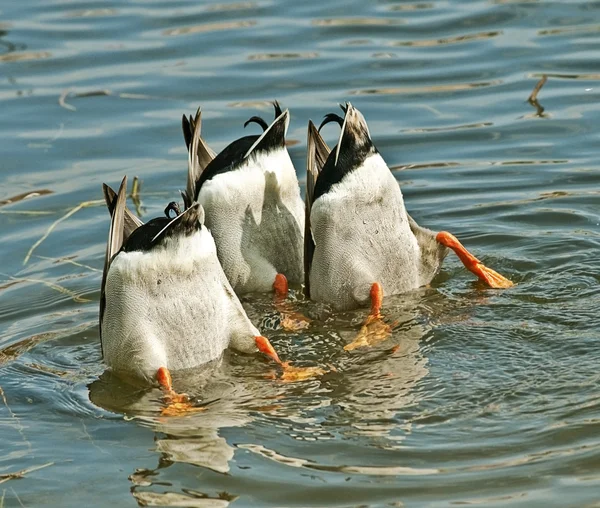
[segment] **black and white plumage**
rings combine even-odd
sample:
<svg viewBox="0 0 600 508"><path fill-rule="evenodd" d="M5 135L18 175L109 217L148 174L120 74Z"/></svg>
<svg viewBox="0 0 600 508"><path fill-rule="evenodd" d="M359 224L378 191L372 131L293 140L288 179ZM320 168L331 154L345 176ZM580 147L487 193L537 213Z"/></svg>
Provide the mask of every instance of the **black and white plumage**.
<svg viewBox="0 0 600 508"><path fill-rule="evenodd" d="M275 120L269 125L260 117L252 117L246 124L257 123L265 130L262 134L243 137L231 143L215 157L200 135L200 111L194 119L183 117L184 137L189 150L188 185L183 198L187 207L194 199L205 208L206 225L213 234L222 266L235 291L239 293L271 291L277 273L285 275L289 282L300 284L303 279L303 255L304 209L295 169L285 145L285 137L289 122L289 110L283 111L275 102Z"/></svg>
<svg viewBox="0 0 600 508"><path fill-rule="evenodd" d="M395 178L372 142L367 124L362 114L349 103L342 107L344 118L328 114L323 124L334 120L342 126L337 146L331 152L313 123L309 121L308 138L305 249L305 289L311 299L331 304L336 309L350 309L368 304L372 283L380 283L386 295L401 293L429 283L439 269L448 249L436 241L436 233L418 226L406 211L401 190Z"/></svg>
<svg viewBox="0 0 600 508"><path fill-rule="evenodd" d="M173 217L160 217L131 229L132 222L142 222L135 218L125 222L126 177L117 194L106 185L105 194L111 217L111 221L101 291L100 316L100 333L104 360L111 369L127 377L153 383L158 369L163 368L174 371L196 367L218 358L229 346L246 353L258 352L256 338L261 335L248 318L225 275L217 258L215 244L209 230L203 226L204 213L201 205L194 203L182 213Z"/></svg>

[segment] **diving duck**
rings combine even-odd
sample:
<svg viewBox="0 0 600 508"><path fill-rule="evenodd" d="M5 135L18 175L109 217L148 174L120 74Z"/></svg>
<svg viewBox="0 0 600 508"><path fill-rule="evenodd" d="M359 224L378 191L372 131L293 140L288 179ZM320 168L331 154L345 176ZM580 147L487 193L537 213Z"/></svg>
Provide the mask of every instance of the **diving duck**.
<svg viewBox="0 0 600 508"><path fill-rule="evenodd" d="M236 293L275 291L279 294L287 294L288 283L302 284L303 280L303 255L304 207L295 169L284 143L290 117L288 110L282 111L278 103L274 101L275 117L271 124L254 115L243 126L256 122L263 130L262 134L245 136L232 142L217 155L210 149L201 136L201 114L199 109L194 118L183 116L182 127L190 159L186 191L182 193L186 208L196 201L204 207L206 227L212 232L223 269Z"/></svg>
<svg viewBox="0 0 600 508"><path fill-rule="evenodd" d="M163 217L154 218L145 224L125 207L127 179L123 178L118 194L105 184L104 193L111 218L101 289L100 308L100 332L102 351L105 362L113 371L127 378L145 383L158 384L169 394L173 394L170 372L197 367L220 357L228 346L245 353L263 352L280 364L279 358L267 339L251 323L226 277L217 258L215 243L210 232L204 225L204 212L201 205L193 203L181 214L174 203L168 206Z"/></svg>
<svg viewBox="0 0 600 508"><path fill-rule="evenodd" d="M450 233L443 231L437 233L419 226L406 211L400 186L387 165L372 142L367 124L362 114L347 102L342 108L344 117L333 114L327 115L318 130L310 121L308 131L307 182L305 232L305 292L311 299L329 304L338 310L352 309L371 302L371 316L378 316L383 296L402 293L427 284L434 278L450 248L456 253L466 268L492 287L503 288L513 286L512 282L484 265L475 257ZM329 122L336 122L342 127L337 145L330 151L320 134L320 129Z"/></svg>

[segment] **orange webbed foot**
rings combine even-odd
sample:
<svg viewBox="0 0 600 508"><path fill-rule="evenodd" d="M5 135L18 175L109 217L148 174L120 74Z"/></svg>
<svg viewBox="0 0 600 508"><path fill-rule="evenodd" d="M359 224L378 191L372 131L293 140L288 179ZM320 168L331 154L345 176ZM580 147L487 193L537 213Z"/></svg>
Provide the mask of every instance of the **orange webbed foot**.
<svg viewBox="0 0 600 508"><path fill-rule="evenodd" d="M290 362L282 363L283 372L280 378L282 382L293 382L302 381L316 377L318 377L328 372L324 369L320 367L298 367L292 366Z"/></svg>
<svg viewBox="0 0 600 508"><path fill-rule="evenodd" d="M285 382L289 382L300 381L324 374L326 371L318 367L293 367L290 362L282 362L277 353L267 338L262 336L257 336L255 339L258 350L268 356L281 366L283 372L280 379ZM274 373L267 375L268 379L275 379L276 377Z"/></svg>
<svg viewBox="0 0 600 508"><path fill-rule="evenodd" d="M201 412L205 410L205 407L199 407L195 406L189 402L170 402L166 407L161 410L161 416L187 416L191 414Z"/></svg>
<svg viewBox="0 0 600 508"><path fill-rule="evenodd" d="M392 326L384 322L381 313L381 309L383 301L383 289L380 283L372 283L370 292L371 304L371 311L362 326L356 338L350 343L343 347L345 351L350 351L362 347L367 347L372 346L388 338L392 332Z"/></svg>
<svg viewBox="0 0 600 508"><path fill-rule="evenodd" d="M462 262L464 266L481 280L488 284L491 288L508 288L514 286L514 283L492 269L486 266L466 249L455 236L448 232L443 231L436 234L436 240L441 244L453 250Z"/></svg>
<svg viewBox="0 0 600 508"><path fill-rule="evenodd" d="M156 377L158 383L165 393L164 396L164 400L167 405L161 411L161 416L182 416L191 413L202 411L206 408L196 407L190 402L190 398L185 394L181 394L174 391L172 385L172 378L169 370L165 367L160 367L157 372Z"/></svg>
<svg viewBox="0 0 600 508"><path fill-rule="evenodd" d="M392 325L385 322L381 316L377 316L369 315L359 331L359 332L355 339L344 347L344 351L350 351L362 347L371 347L389 338L392 333Z"/></svg>
<svg viewBox="0 0 600 508"><path fill-rule="evenodd" d="M287 331L300 331L309 327L310 323L310 319L298 312L292 309L289 302L285 301L289 292L289 288L287 279L284 274L277 273L273 285L275 293L275 306L277 310L281 315L281 328Z"/></svg>
<svg viewBox="0 0 600 508"><path fill-rule="evenodd" d="M281 320L280 324L282 329L286 331L296 332L301 331L307 329L310 325L311 320L302 314L298 312L294 311L289 311L284 308L283 309L276 306L281 315Z"/></svg>

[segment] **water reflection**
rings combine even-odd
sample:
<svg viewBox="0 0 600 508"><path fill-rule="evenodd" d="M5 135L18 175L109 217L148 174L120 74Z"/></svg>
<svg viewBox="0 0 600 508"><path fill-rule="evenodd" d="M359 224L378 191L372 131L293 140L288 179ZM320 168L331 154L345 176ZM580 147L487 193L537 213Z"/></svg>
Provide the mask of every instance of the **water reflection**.
<svg viewBox="0 0 600 508"><path fill-rule="evenodd" d="M191 1L139 0L128 3L35 1L3 4L0 43L3 163L0 203L3 273L0 277L0 376L0 474L56 462L51 466L4 483L6 506L24 506L105 505L264 506L375 506L472 504L556 505L563 498L576 507L597 504L600 460L597 346L599 290L598 137L596 113L598 2L553 2L538 0L474 0L468 3L427 0L360 2ZM271 299L260 303L253 316L286 359L300 366L322 366L329 373L304 382L281 383L281 371L260 358L228 357L207 379L190 379L185 388L205 410L185 417L161 417L162 393L109 382L105 375L87 390L103 369L97 333L98 290L107 230L105 206L81 207L77 203L101 200L100 182L138 173L143 181L143 206L151 217L176 195L185 158L180 131L181 113L199 103L212 112L211 137L222 147L240 125L238 108L267 108L274 95L292 108L291 155L303 179L307 119L318 119L352 92L372 120L372 134L384 152L397 154L394 168L415 218L432 227L452 229L482 257L513 273L521 284L506 294L483 289L450 257L433 285L404 300L386 302L386 319L400 321L392 337L374 347L346 352L366 313L337 314L298 299L298 309L313 320L309 329L296 333L281 332ZM539 94L538 107L524 102L541 73L549 74L548 95ZM82 98L91 91L105 91L111 96Z"/></svg>
<svg viewBox="0 0 600 508"><path fill-rule="evenodd" d="M358 349L349 354L343 351L343 344L353 341L365 312L359 311L333 315L321 307L305 301L302 311L322 319L313 323L308 336L298 333L271 335L282 356L302 364L317 357L319 362L335 364L334 370L321 378L299 383L283 383L272 378L270 366L253 358L229 353L220 361L200 371L179 374L173 379L179 391L187 392L205 411L180 417L158 417L162 403L159 389L134 389L108 372L90 384L90 398L95 404L108 410L121 412L134 422L154 431L154 450L157 454L157 468L151 469L139 468L130 473L133 497L144 503L181 503L196 507L217 499L222 507L234 498L210 497L203 493L190 494L189 488L157 492L164 483L164 471L174 464L188 464L222 474L228 474L237 449L246 450L284 465L325 472L382 476L425 475L434 474L436 470L402 465L374 464L337 465L320 463L309 458L293 457L278 453L264 445L247 442L233 445L221 433L221 429L273 426L299 441L331 441L336 437L325 429L329 426L336 427L348 438L361 436L368 439L376 439L384 449L394 450L401 438L397 413L419 401L418 383L428 374L427 361L420 348L421 341L432 329L427 312L423 310L424 297L440 298L437 292L425 289L412 294L387 299L384 311L385 319L397 323L391 338L375 347ZM273 303L267 298L244 302L249 314L260 314ZM385 438L389 444L383 445L380 438ZM308 339L306 348L300 343Z"/></svg>
<svg viewBox="0 0 600 508"><path fill-rule="evenodd" d="M300 59L310 59L319 57L319 53L313 52L308 52L304 53L278 53L256 54L249 55L248 58L250 60L277 60Z"/></svg>
<svg viewBox="0 0 600 508"><path fill-rule="evenodd" d="M229 464L234 455L234 450L219 433L220 428L246 425L252 421L251 412L243 407L243 401L252 396L245 391L245 384L238 382L227 375L221 360L201 370L185 374L178 373L174 380L180 391L188 393L205 410L178 417L162 417L157 415L163 405L161 392L157 389L135 389L107 371L96 381L90 384L90 398L95 404L112 411L122 412L139 425L151 429L154 433L154 450L157 454L157 467L153 469L139 468L128 476L132 484L131 493L138 502L144 505L179 506L227 506L229 501L235 498L214 497L188 489L182 489L183 493L170 491L158 492L155 488L171 484L161 480L161 472L177 463L183 463L222 473L229 473Z"/></svg>
<svg viewBox="0 0 600 508"><path fill-rule="evenodd" d="M558 28L540 30L537 32L538 36L549 36L578 34L593 33L600 31L600 25L580 25L578 26L569 26Z"/></svg>
<svg viewBox="0 0 600 508"><path fill-rule="evenodd" d="M232 30L240 28L246 28L254 26L258 23L252 20L246 20L242 21L220 22L170 29L162 31L164 36L173 36L188 35L196 33L202 33L219 31Z"/></svg>
<svg viewBox="0 0 600 508"><path fill-rule="evenodd" d="M408 133L438 132L449 131L461 130L468 129L474 129L492 126L494 124L491 122L480 122L478 123L468 124L452 126L440 127L417 128L407 129L403 129L403 132Z"/></svg>
<svg viewBox="0 0 600 508"><path fill-rule="evenodd" d="M396 87L354 90L347 92L351 95L397 95L420 94L431 94L443 92L451 92L462 91L494 86L502 84L501 80L488 81L471 83L461 83L434 85L414 87Z"/></svg>
<svg viewBox="0 0 600 508"><path fill-rule="evenodd" d="M208 6L207 7L207 12L214 12L233 11L253 9L259 7L259 3L248 1L241 1L243 2L221 3L214 3Z"/></svg>
<svg viewBox="0 0 600 508"><path fill-rule="evenodd" d="M282 465L298 468L304 468L318 471L339 473L346 474L356 474L370 476L401 476L424 475L432 475L441 472L437 469L429 468L415 468L403 466L383 466L333 465L323 464L310 460L284 455L261 445L241 444L236 448L250 451L262 457L269 459Z"/></svg>
<svg viewBox="0 0 600 508"><path fill-rule="evenodd" d="M407 41L399 41L392 44L394 46L421 47L429 47L449 45L475 41L485 39L489 39L497 37L504 33L501 31L490 31L486 32L482 32L473 34L468 34L438 39Z"/></svg>
<svg viewBox="0 0 600 508"><path fill-rule="evenodd" d="M52 56L51 52L47 51L16 52L16 47L14 45L15 51L1 55L0 56L0 62L10 63L13 62L18 62L32 60L39 60L51 58Z"/></svg>
<svg viewBox="0 0 600 508"><path fill-rule="evenodd" d="M5 39L9 32L8 30L9 26L5 24L0 24L0 45L5 47L7 53L15 52L16 51L23 50L27 47L23 44L16 44L9 41Z"/></svg>
<svg viewBox="0 0 600 508"><path fill-rule="evenodd" d="M118 10L110 8L101 8L97 9L88 9L73 11L69 11L65 12L65 17L70 18L79 18L96 17L100 17L115 16L119 14Z"/></svg>
<svg viewBox="0 0 600 508"><path fill-rule="evenodd" d="M405 295L387 298L384 313L386 321L395 323L392 337L378 346L358 349L340 360L340 369L343 374L337 380L339 384L333 380L332 402L343 410L336 417L348 422L348 429L343 432L348 436L390 437L393 432L398 430L398 422L396 416L402 409L417 402L418 398L417 387L421 379L428 375L427 360L421 353L420 344L421 339L429 334L431 327L421 308L424 290ZM353 330L342 333L348 343L354 338L357 332ZM338 322L336 329L341 328Z"/></svg>
<svg viewBox="0 0 600 508"><path fill-rule="evenodd" d="M179 507L184 506L190 508L224 508L228 507L231 501L235 500L238 496L230 496L226 493L222 493L223 497L211 497L208 495L188 488L184 494L166 491L162 492L140 491L135 485L131 490L133 496L140 506L167 506Z"/></svg>
<svg viewBox="0 0 600 508"><path fill-rule="evenodd" d="M431 3L417 3L413 4L409 3L400 3L389 6L388 10L393 11L414 11L419 10L430 9L434 8L435 4Z"/></svg>
<svg viewBox="0 0 600 508"><path fill-rule="evenodd" d="M398 19L384 18L385 17L378 18L374 17L372 18L364 17L362 18L334 18L315 20L312 21L312 25L322 27L358 27L381 26L394 26L403 23L403 21Z"/></svg>

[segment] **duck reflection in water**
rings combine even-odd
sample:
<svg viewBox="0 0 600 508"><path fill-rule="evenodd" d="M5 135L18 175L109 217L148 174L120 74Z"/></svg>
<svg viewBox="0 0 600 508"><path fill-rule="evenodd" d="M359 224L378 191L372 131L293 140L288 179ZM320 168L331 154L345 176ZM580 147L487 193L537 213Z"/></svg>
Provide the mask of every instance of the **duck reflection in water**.
<svg viewBox="0 0 600 508"><path fill-rule="evenodd" d="M155 499L166 505L182 496L190 495L187 491L162 493L155 492L149 487L166 485L160 473L176 463L189 464L223 474L228 473L236 450L220 433L220 429L250 426L253 421L263 419L269 414L292 417L301 413L310 413L314 405L305 402L299 407L294 404L287 407L286 398L294 389L292 385L265 378L264 370L248 357L228 352L222 358L193 371L174 373L174 381L191 396L193 402L203 410L180 417L166 416L156 416L162 406L162 392L156 388L146 388L135 391L120 378L108 371L104 372L99 379L90 384L90 398L93 403L107 410L125 414L127 418L154 432L154 450L158 455L157 468L141 467L130 473L129 479L132 483L132 495L139 500ZM216 496L220 503L229 500ZM194 483L189 489L198 489L198 484Z"/></svg>

